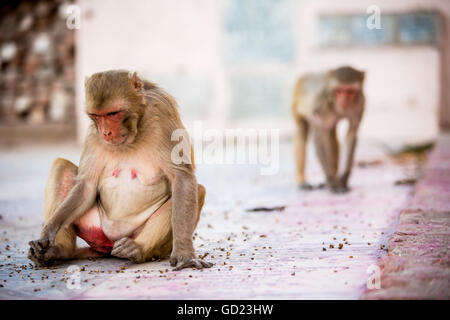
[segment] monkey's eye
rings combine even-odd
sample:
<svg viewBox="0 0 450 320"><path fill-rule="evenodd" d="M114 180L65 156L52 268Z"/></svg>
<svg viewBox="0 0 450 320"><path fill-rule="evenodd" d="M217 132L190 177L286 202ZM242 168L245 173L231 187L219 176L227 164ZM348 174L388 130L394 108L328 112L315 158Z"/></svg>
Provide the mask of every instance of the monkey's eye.
<svg viewBox="0 0 450 320"><path fill-rule="evenodd" d="M107 112L107 116L114 116L119 115L120 111L116 111L108 113Z"/></svg>

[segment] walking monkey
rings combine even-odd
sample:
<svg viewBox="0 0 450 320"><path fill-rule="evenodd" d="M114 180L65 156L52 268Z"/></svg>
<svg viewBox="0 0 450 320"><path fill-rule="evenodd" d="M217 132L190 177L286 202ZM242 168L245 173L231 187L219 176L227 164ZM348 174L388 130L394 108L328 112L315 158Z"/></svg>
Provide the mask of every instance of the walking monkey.
<svg viewBox="0 0 450 320"><path fill-rule="evenodd" d="M295 140L295 152L296 158L297 180L301 189L312 189L311 185L306 182L305 174L306 148L308 135L311 128L317 154L326 178L326 187L333 192L340 193L348 191L348 181L352 168L355 148L357 140L357 133L364 109L365 99L363 91L364 73L349 66L345 66L323 73L310 73L299 78L295 86L292 103L292 112L297 125L297 130ZM336 134L336 125L340 119L349 119L349 127L345 141L345 149L344 166L342 174L338 175L339 163L339 147Z"/></svg>

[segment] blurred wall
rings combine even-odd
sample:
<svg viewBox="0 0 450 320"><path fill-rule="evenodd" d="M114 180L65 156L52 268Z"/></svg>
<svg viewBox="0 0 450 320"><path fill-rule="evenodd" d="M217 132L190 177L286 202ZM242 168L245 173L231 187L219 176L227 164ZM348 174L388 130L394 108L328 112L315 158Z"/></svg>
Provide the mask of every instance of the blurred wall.
<svg viewBox="0 0 450 320"><path fill-rule="evenodd" d="M367 107L361 130L363 136L374 140L389 141L416 142L432 138L438 133L438 112L441 101L449 109L448 81L441 92L442 77L446 75L448 79L450 68L447 54L444 66L441 54L441 47L429 45L396 46L392 45L351 47L337 49L317 48L315 38L314 21L319 15L357 14L366 13L366 8L375 2L367 0L350 0L346 1L303 1L296 20L299 28L299 46L296 65L299 73L308 70L319 70L323 68L348 63L367 71L366 83ZM450 1L442 0L398 0L394 1L380 0L375 3L381 10L381 24L385 28L383 15L390 13L400 13L421 10L437 10L448 22L450 18ZM441 45L448 49L450 39L442 34Z"/></svg>
<svg viewBox="0 0 450 320"><path fill-rule="evenodd" d="M443 68L439 45L397 46L393 45L326 48L317 45L317 19L324 14L366 14L366 8L373 2L364 0L305 0L301 1L289 0L224 0L218 1L202 0L168 1L148 0L121 1L117 0L79 0L82 12L81 27L77 32L77 109L81 119L78 132L81 140L89 122L83 111L83 85L85 77L102 70L121 68L138 71L141 75L159 84L173 94L178 101L184 122L188 126L195 120L204 120L203 128L252 127L281 128L281 134L291 135L294 128L290 115L291 91L296 77L307 71L322 70L348 63L367 72L366 82L367 110L360 132L364 138L384 142L418 142L434 137L438 131L437 118L441 92L440 84ZM419 10L439 10L448 20L450 16L450 1L444 0L378 0L377 4L381 10L381 22L383 27L383 14Z"/></svg>

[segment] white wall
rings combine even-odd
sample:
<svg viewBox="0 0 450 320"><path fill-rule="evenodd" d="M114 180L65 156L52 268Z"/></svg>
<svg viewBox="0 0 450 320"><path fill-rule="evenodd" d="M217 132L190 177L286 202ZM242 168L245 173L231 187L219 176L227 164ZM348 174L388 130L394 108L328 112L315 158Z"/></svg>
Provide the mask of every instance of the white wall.
<svg viewBox="0 0 450 320"><path fill-rule="evenodd" d="M437 112L439 106L440 80L439 76L441 70L439 52L438 48L424 46L402 47L394 47L390 46L350 48L338 50L334 49L321 49L316 46L314 25L314 21L317 16L323 14L360 14L366 12L366 8L375 2L368 0L344 0L340 1L302 1L301 8L298 12L299 45L297 53L297 73L313 70L317 70L342 64L350 63L356 67L367 71L365 87L367 99L367 107L365 117L361 129L362 137L385 142L399 141L406 142L416 142L434 138L438 131ZM421 1L417 0L380 0L375 3L381 10L381 22L385 13L397 13L421 9L436 9L442 11L450 20L450 1L440 0Z"/></svg>
<svg viewBox="0 0 450 320"><path fill-rule="evenodd" d="M128 1L114 0L80 1L83 14L80 29L77 35L77 65L78 111L84 120L80 123L79 134L82 138L88 120L83 114L83 83L86 76L98 71L119 68L135 70L152 81L168 77L178 80L174 94L178 100L186 124L199 117L205 120L204 127L221 128L234 126L269 127L278 127L285 133L292 133L294 127L289 115L289 104L283 101L283 116L265 116L257 115L252 119L238 121L230 119L230 75L236 72L263 73L285 76L292 85L297 76L306 71L321 70L345 64L349 64L367 71L366 85L367 110L361 130L362 136L367 139L386 142L399 141L414 142L426 140L435 136L438 130L436 118L439 101L439 74L441 69L438 49L431 47L391 47L335 49L320 49L315 44L315 19L321 13L364 13L372 1L360 0L314 0L292 1L293 14L294 56L292 61L286 64L269 63L254 67L231 67L224 62L224 15L228 1L192 0L177 1L139 0ZM440 9L450 18L450 0L378 0L376 4L381 8L381 14L419 9ZM193 116L183 105L204 104L202 113ZM290 100L290 87L287 93L286 101ZM197 103L195 95L202 96Z"/></svg>
<svg viewBox="0 0 450 320"><path fill-rule="evenodd" d="M184 1L171 0L161 1L135 0L131 1L113 0L102 0L92 1L82 0L79 4L83 13L80 28L77 35L77 83L78 111L83 120L80 124L79 136L83 137L88 122L83 113L84 89L84 79L95 72L113 69L126 69L135 71L153 82L157 76L172 75L185 80L186 86L190 85L189 81L191 76L204 76L211 84L210 105L214 107L204 116L213 127L223 127L224 109L227 97L223 72L224 67L221 63L220 2L206 0ZM177 100L181 106L182 101Z"/></svg>

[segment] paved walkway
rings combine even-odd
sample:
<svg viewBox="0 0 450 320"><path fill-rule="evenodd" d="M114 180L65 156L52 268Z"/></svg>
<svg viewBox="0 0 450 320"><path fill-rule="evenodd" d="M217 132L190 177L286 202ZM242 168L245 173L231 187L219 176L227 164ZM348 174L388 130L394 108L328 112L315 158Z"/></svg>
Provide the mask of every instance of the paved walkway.
<svg viewBox="0 0 450 320"><path fill-rule="evenodd" d="M42 195L50 164L55 157L62 156L78 163L79 151L75 146L57 146L22 148L0 151L0 299L252 299L358 299L366 288L366 282L371 270L385 254L387 240L393 232L398 214L410 201L412 186L395 186L395 181L414 174L414 166L407 164L399 165L384 157L381 151L374 147L361 145L357 152L357 159L364 162L355 168L351 181L353 191L344 195L332 195L325 191L301 192L295 186L291 142L280 147L280 172L271 176L261 176L258 166L198 165L198 180L207 187L207 198L195 239L196 252L216 264L210 269L172 272L167 260L151 262L137 265L115 258L75 261L47 269L35 269L26 257L27 242L38 237L42 221ZM284 211L250 212L246 210L263 206L285 206ZM316 164L306 169L314 182L320 182L322 175ZM78 274L69 267L81 270ZM310 151L309 159L315 156Z"/></svg>
<svg viewBox="0 0 450 320"><path fill-rule="evenodd" d="M367 299L450 299L450 162L450 134L441 136L426 166L422 177L416 187L414 197L406 209L401 212L396 230L389 240L388 245L388 254L380 260L381 274L381 290L368 290L363 297Z"/></svg>

